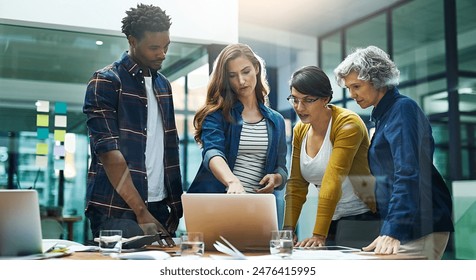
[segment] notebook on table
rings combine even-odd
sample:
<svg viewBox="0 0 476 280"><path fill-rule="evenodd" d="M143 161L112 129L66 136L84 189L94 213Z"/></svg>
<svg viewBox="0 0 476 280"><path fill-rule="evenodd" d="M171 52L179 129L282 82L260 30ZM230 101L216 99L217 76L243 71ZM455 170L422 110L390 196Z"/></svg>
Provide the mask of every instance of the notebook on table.
<svg viewBox="0 0 476 280"><path fill-rule="evenodd" d="M39 204L37 190L10 190L0 189L0 258L4 258L24 256L38 254L42 254L42 241L41 220L39 210Z"/></svg>
<svg viewBox="0 0 476 280"><path fill-rule="evenodd" d="M225 194L195 194L197 193L189 194L182 194L182 201L184 213L184 220L187 232L202 232L205 245L205 250L210 251L216 250L213 245L216 240L221 241L220 236L225 238L238 249L243 251L258 250L262 250L269 251L269 243L272 230L278 230L278 225L276 201L274 194L241 194L237 195Z"/></svg>

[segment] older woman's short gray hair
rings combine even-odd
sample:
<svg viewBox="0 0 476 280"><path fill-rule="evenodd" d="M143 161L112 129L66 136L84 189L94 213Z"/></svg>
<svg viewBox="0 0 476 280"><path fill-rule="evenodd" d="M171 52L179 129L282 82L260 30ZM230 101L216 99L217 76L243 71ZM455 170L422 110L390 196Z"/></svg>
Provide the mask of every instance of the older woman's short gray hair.
<svg viewBox="0 0 476 280"><path fill-rule="evenodd" d="M400 73L395 64L389 57L389 55L379 48L374 46L369 46L366 48L359 48L349 55L335 68L334 72L337 83L342 87L345 87L344 82L344 78L354 71L358 73L358 79L371 82L376 89L379 89L383 87L387 87L390 89L398 85Z"/></svg>

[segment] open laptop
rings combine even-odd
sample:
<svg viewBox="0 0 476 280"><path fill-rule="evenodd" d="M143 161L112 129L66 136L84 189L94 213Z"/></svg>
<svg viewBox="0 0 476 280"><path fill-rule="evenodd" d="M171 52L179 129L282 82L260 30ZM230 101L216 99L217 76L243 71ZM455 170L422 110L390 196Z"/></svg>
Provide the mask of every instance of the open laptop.
<svg viewBox="0 0 476 280"><path fill-rule="evenodd" d="M36 190L12 190L0 189L0 258L5 258L32 255L42 253L42 235L39 208L38 194Z"/></svg>
<svg viewBox="0 0 476 280"><path fill-rule="evenodd" d="M272 230L278 230L277 210L275 196L272 194L238 194L234 195L228 194L195 194L182 194L182 201L184 212L184 220L187 232L202 232L205 244L205 250L212 251L216 250L213 245L216 240L221 241L220 236L225 238L238 249L243 251L256 250L265 250L269 251L269 243Z"/></svg>

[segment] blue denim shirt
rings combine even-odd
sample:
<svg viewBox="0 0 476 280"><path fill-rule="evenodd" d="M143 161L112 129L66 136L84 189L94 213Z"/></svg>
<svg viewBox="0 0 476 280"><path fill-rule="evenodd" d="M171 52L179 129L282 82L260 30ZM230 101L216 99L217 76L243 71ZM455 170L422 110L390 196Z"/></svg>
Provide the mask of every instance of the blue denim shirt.
<svg viewBox="0 0 476 280"><path fill-rule="evenodd" d="M236 102L231 110L231 114L236 123L229 123L224 119L221 109L207 116L204 121L201 139L203 144L202 155L202 163L199 168L197 174L188 191L190 193L225 193L226 189L224 185L215 178L209 168L209 161L216 156L220 156L224 158L231 170L233 170L238 152L239 144L243 121L242 116L243 106L241 102ZM267 161L265 165L265 174L279 173L282 177L283 181L281 185L275 189L280 190L285 186L288 174L286 163L286 155L287 151L284 119L282 115L261 103L260 104L260 110L266 121L268 133L268 139Z"/></svg>
<svg viewBox="0 0 476 280"><path fill-rule="evenodd" d="M409 98L400 94L397 87L388 91L372 111L372 118L375 122L376 128L369 150L369 163L371 171L376 179L376 196L378 209L383 220L380 235L386 235L397 239L404 243L434 232L454 231L452 219L452 200L448 189L443 179L433 164L434 141L430 124L427 118L416 102Z"/></svg>
<svg viewBox="0 0 476 280"><path fill-rule="evenodd" d="M109 180L98 155L113 150L120 150L126 161L134 184L142 199L147 203L148 195L148 181L145 163L145 152L147 136L147 99L143 71L130 57L127 52L122 55L121 59L108 66L95 72L89 82L87 87L83 109L86 115L91 149L91 163L88 174L86 201L86 207L93 205L104 214L108 216L136 219L133 211L114 189ZM179 158L179 142L176 128L171 85L167 79L160 72L152 72L153 87L164 124L164 162L165 188L167 192L166 202L178 217L182 216L182 206L181 202L182 188Z"/></svg>

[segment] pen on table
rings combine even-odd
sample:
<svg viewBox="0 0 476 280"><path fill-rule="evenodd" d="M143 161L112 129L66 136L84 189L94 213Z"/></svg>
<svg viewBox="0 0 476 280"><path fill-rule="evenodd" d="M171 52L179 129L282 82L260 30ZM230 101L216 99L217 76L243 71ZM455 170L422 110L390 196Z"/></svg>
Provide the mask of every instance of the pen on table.
<svg viewBox="0 0 476 280"><path fill-rule="evenodd" d="M47 249L44 253L48 253L53 251L55 248L57 244L56 242L54 245Z"/></svg>

